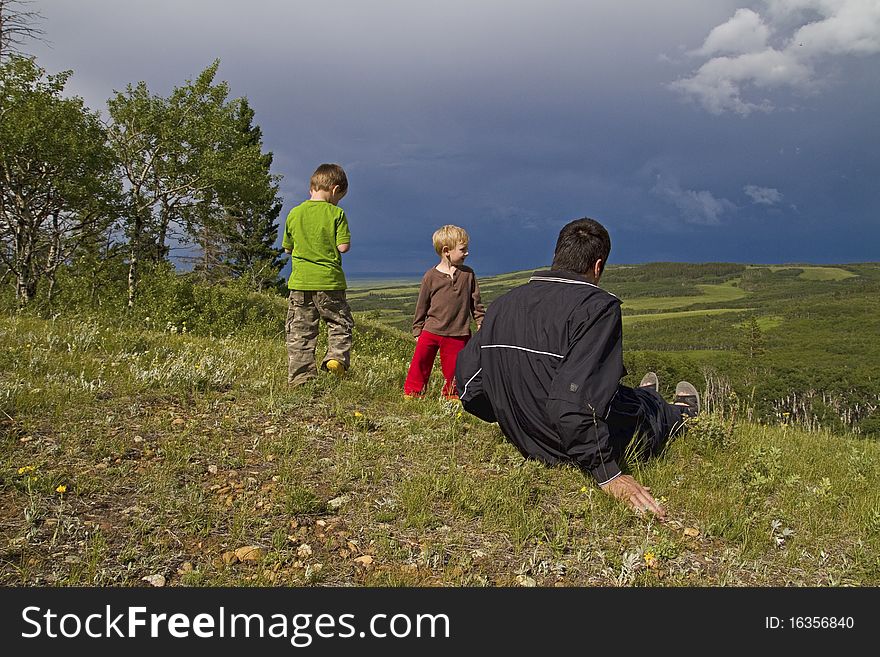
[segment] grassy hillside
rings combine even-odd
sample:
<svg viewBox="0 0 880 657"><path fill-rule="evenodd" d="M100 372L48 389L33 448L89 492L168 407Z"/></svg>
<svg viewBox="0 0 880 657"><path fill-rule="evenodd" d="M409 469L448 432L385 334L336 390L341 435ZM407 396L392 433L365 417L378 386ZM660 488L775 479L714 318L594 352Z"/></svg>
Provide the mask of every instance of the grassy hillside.
<svg viewBox="0 0 880 657"><path fill-rule="evenodd" d="M780 362L792 368L784 373L808 381L820 370L848 385L876 392L867 363L878 362L869 336L877 334L877 265L845 266L851 278L803 279L802 270L713 265L658 265L609 271L608 287L633 300L682 298L680 317L660 315L625 325L631 378L651 365L668 391L682 374L700 383L711 410L661 459L631 468L669 508L667 523L639 517L607 497L572 467L550 468L523 460L492 426L439 399L440 383L436 372L428 399L411 402L400 393L414 342L398 325L412 310L410 289L353 293L357 324L352 375L341 382L326 376L307 389L287 390L282 332L283 300L262 307L239 332L217 333L206 316L187 315L186 326L155 316L137 323L61 315L54 320L8 315L0 319L0 585L144 585L144 579L167 586L336 585L492 586L511 585L779 586L880 586L880 444L862 434L824 428L790 410L756 418L756 399L736 390L740 374L758 383ZM752 316L761 320L764 356L751 359L736 341ZM488 300L528 277L520 274L483 281ZM745 295L712 296L720 285ZM693 275L685 286L675 267L685 267ZM646 305L626 318L651 315Z"/></svg>

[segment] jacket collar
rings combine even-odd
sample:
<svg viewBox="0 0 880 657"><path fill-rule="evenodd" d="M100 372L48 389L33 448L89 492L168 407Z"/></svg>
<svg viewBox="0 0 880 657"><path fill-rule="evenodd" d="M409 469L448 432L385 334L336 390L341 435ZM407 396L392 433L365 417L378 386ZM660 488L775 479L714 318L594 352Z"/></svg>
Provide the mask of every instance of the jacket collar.
<svg viewBox="0 0 880 657"><path fill-rule="evenodd" d="M587 278L586 276L572 272L563 270L540 270L533 273L532 278L553 279L561 279L568 281L579 283L586 283L595 286L595 283Z"/></svg>
<svg viewBox="0 0 880 657"><path fill-rule="evenodd" d="M560 270L543 270L534 272L528 283L537 282L546 282L590 287L601 291L619 300L617 296L589 280L583 275L572 272Z"/></svg>

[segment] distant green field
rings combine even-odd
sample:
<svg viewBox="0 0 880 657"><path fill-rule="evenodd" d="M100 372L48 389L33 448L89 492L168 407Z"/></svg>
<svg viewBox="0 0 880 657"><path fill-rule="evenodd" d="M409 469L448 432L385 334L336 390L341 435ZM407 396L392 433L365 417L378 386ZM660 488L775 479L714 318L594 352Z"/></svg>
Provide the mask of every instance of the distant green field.
<svg viewBox="0 0 880 657"><path fill-rule="evenodd" d="M758 317L757 322L760 330L766 332L777 328L784 323L784 318L779 316L772 316L768 316Z"/></svg>
<svg viewBox="0 0 880 657"><path fill-rule="evenodd" d="M671 310L699 304L714 303L723 303L737 300L746 297L748 293L733 285L738 281L734 280L723 284L707 284L695 285L703 293L698 296L660 297L642 297L630 300L624 300L623 308L627 310Z"/></svg>
<svg viewBox="0 0 880 657"><path fill-rule="evenodd" d="M857 276L857 274L841 268L833 267L807 266L800 267L786 266L771 266L767 268L774 273L781 271L796 270L802 270L798 276L801 280L824 281L836 281L843 280Z"/></svg>
<svg viewBox="0 0 880 657"><path fill-rule="evenodd" d="M349 290L347 294L347 299L360 299L373 296L387 300L406 299L415 298L418 294L419 288L405 288L401 287L387 290L381 289L366 289L362 291L353 291Z"/></svg>
<svg viewBox="0 0 880 657"><path fill-rule="evenodd" d="M393 288L398 289L403 288L414 287L418 290L419 280L411 278L391 279L386 278L372 279L363 278L361 279L351 279L347 280L349 290L377 290L385 288Z"/></svg>
<svg viewBox="0 0 880 657"><path fill-rule="evenodd" d="M642 322L669 319L678 319L688 317L716 315L739 312L745 312L755 310L750 308L719 308L713 309L682 311L660 313L652 313L641 315L627 315L623 316L624 327L634 324Z"/></svg>

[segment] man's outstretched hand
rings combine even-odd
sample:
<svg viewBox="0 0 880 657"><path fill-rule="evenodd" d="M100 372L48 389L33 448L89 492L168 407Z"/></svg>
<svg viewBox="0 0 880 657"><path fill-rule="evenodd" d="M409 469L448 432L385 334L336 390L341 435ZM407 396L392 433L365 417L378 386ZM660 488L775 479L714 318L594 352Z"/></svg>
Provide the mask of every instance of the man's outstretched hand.
<svg viewBox="0 0 880 657"><path fill-rule="evenodd" d="M665 518L666 512L663 506L658 503L649 492L649 488L643 486L631 476L623 474L599 487L606 493L629 504L639 515L649 511L661 519Z"/></svg>

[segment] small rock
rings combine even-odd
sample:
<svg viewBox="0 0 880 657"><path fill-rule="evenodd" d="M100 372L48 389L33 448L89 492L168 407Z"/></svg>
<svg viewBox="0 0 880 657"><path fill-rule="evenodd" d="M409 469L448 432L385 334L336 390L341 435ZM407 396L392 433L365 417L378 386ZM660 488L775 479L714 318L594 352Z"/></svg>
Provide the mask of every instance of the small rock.
<svg viewBox="0 0 880 657"><path fill-rule="evenodd" d="M178 570L178 574L184 574L192 572L194 569L192 563L187 561L182 564Z"/></svg>
<svg viewBox="0 0 880 657"><path fill-rule="evenodd" d="M354 562L365 568L369 567L373 564L374 558L370 555L364 555L356 558L355 557Z"/></svg>
<svg viewBox="0 0 880 657"><path fill-rule="evenodd" d="M239 561L234 551L225 551L221 556L223 563L227 565L231 565Z"/></svg>
<svg viewBox="0 0 880 657"><path fill-rule="evenodd" d="M174 426L180 426L185 424L185 420L181 418L175 418L172 422L173 427Z"/></svg>
<svg viewBox="0 0 880 657"><path fill-rule="evenodd" d="M133 441L136 443L140 443L144 441L144 439L142 436L136 435L135 437L134 435Z"/></svg>
<svg viewBox="0 0 880 657"><path fill-rule="evenodd" d="M516 577L516 581L519 586L526 587L536 587L537 583L535 579L529 576L523 574Z"/></svg>
<svg viewBox="0 0 880 657"><path fill-rule="evenodd" d="M306 558L311 555L312 555L313 551L311 547L307 544L301 544L297 549L297 556L301 558Z"/></svg>
<svg viewBox="0 0 880 657"><path fill-rule="evenodd" d="M216 475L218 471L218 467L215 465L209 465L207 468L208 472L213 475Z"/></svg>
<svg viewBox="0 0 880 657"><path fill-rule="evenodd" d="M347 495L342 495L328 501L328 506L333 509L337 509L341 507L349 501L350 497Z"/></svg>
<svg viewBox="0 0 880 657"><path fill-rule="evenodd" d="M686 527L684 530L684 534L690 537L695 537L699 536L700 533L698 529L690 527Z"/></svg>
<svg viewBox="0 0 880 657"><path fill-rule="evenodd" d="M166 580L164 576L160 574L154 574L141 578L142 580L147 582L151 585L155 587L165 587Z"/></svg>
<svg viewBox="0 0 880 657"><path fill-rule="evenodd" d="M241 562L250 561L260 561L265 555L265 551L258 546L245 546L235 550L235 555Z"/></svg>

